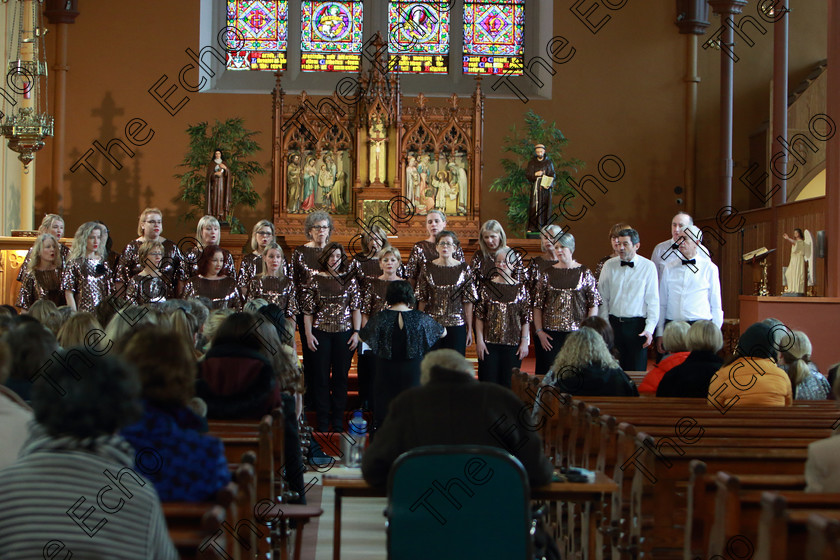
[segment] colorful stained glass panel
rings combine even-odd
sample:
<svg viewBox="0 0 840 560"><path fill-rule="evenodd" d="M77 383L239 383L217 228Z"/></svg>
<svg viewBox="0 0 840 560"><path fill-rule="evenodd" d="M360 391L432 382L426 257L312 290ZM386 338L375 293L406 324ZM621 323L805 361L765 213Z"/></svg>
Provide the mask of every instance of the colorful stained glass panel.
<svg viewBox="0 0 840 560"><path fill-rule="evenodd" d="M229 46L226 68L233 70L285 70L288 32L288 0L227 0L226 23L229 31L226 40Z"/></svg>
<svg viewBox="0 0 840 560"><path fill-rule="evenodd" d="M303 71L335 71L354 72L359 71L363 41L363 1L311 1L303 0L301 4L302 15L301 26L302 32L301 43L301 65Z"/></svg>
<svg viewBox="0 0 840 560"><path fill-rule="evenodd" d="M436 2L390 1L389 6L388 22L389 20L388 51L391 58L389 65L392 71L403 73L417 73L444 74L448 72L448 63L450 32L450 24L449 3Z"/></svg>
<svg viewBox="0 0 840 560"><path fill-rule="evenodd" d="M498 74L521 75L523 71L524 57L524 0L487 0L477 1L465 0L464 9L464 55L463 66L465 74Z"/></svg>

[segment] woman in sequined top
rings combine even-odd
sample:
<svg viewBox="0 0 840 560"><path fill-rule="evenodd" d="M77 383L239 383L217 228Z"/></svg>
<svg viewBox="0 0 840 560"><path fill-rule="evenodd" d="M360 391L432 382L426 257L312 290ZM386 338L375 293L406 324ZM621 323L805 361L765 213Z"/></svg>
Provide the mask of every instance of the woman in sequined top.
<svg viewBox="0 0 840 560"><path fill-rule="evenodd" d="M387 234L383 228L377 225L371 227L364 229L362 235L353 239L360 239L361 245L361 252L356 253L353 258L360 286L360 290L364 292L368 283L382 273L377 258L377 254L385 247L390 245L387 240ZM353 250L354 242L352 239L349 247Z"/></svg>
<svg viewBox="0 0 840 560"><path fill-rule="evenodd" d="M159 272L164 253L163 244L159 240L143 241L138 250L138 257L144 268L141 272L131 278L126 286L126 297L133 305L142 305L153 302L162 302L173 297L169 283L163 278Z"/></svg>
<svg viewBox="0 0 840 560"><path fill-rule="evenodd" d="M37 237L31 252L33 256L29 263L29 268L23 278L17 305L23 310L28 310L37 300L44 299L50 300L58 306L65 305L65 296L61 286L61 277L62 273L58 240L51 233L43 233Z"/></svg>
<svg viewBox="0 0 840 560"><path fill-rule="evenodd" d="M69 262L63 272L61 286L65 293L67 305L75 311L87 311L93 313L97 305L108 297L112 292L112 273L104 258L104 246L101 242L104 227L95 222L87 222L78 228L75 234L69 258Z"/></svg>
<svg viewBox="0 0 840 560"><path fill-rule="evenodd" d="M537 338L535 342L536 358L536 375L546 374L569 333L579 329L581 320L596 315L601 301L594 276L588 269L573 259L575 244L574 237L568 233L563 233L554 245L554 251L559 261L541 274L537 282L534 296L533 319Z"/></svg>
<svg viewBox="0 0 840 560"><path fill-rule="evenodd" d="M420 241L415 244L412 250L405 268L405 278L415 287L423 264L439 257L436 238L438 234L446 228L446 217L444 213L438 210L431 210L426 216L426 227L429 237L425 240ZM457 246L453 255L454 259L461 262L465 262L464 254L460 246Z"/></svg>
<svg viewBox="0 0 840 560"><path fill-rule="evenodd" d="M238 288L233 278L224 274L224 255L222 249L215 245L209 245L204 249L198 262L199 270L199 275L192 277L185 284L183 295L184 299L199 297L205 297L211 301L211 309L234 309L238 311L242 309L242 299Z"/></svg>
<svg viewBox="0 0 840 560"><path fill-rule="evenodd" d="M506 235L500 223L495 220L488 220L481 227L479 234L479 249L474 254L470 263L470 267L482 283L496 274L495 267L495 257L498 251L506 247ZM518 266L508 268L509 272L513 274L517 281L523 281L525 277L525 269L521 265L521 259L517 258L517 253L510 253L511 263Z"/></svg>
<svg viewBox="0 0 840 560"><path fill-rule="evenodd" d="M250 281L247 300L263 299L267 302L275 304L283 311L285 317L291 319L297 315L298 309L293 281L286 274L285 260L282 249L276 242L270 241L266 247L261 262L262 272ZM291 333L294 333L294 324L290 325Z"/></svg>
<svg viewBox="0 0 840 560"><path fill-rule="evenodd" d="M420 364L424 356L439 339L446 334L446 329L426 314L412 309L417 304L410 283L397 279L387 283L386 300L388 305L361 329L361 336L370 346L374 357L375 377L373 393L374 424L378 429L386 415L390 401L406 389L420 385Z"/></svg>
<svg viewBox="0 0 840 560"><path fill-rule="evenodd" d="M542 228L540 235L541 254L530 259L526 273L526 283L529 294L533 301L537 281L542 273L556 263L557 259L554 250L554 242L562 233L562 227L552 224Z"/></svg>
<svg viewBox="0 0 840 560"><path fill-rule="evenodd" d="M46 233L53 235L59 242L59 250L60 260L57 264L58 268L63 269L66 265L69 255L70 250L64 245L60 243L60 239L64 236L65 224L63 218L56 214L46 214L41 223L38 230L39 235ZM29 263L34 254L34 247L28 251L19 271L17 277L18 282L22 282L24 277L29 272Z"/></svg>
<svg viewBox="0 0 840 560"><path fill-rule="evenodd" d="M179 248L171 241L161 235L163 229L162 212L156 208L145 208L139 217L138 228L138 238L130 242L125 248L119 260L115 278L117 285L127 284L129 279L143 270L144 266L139 259L138 251L141 244L145 241L158 240L163 244L164 254L159 269L159 273L170 286L171 293L176 293L178 280L183 279L183 256Z"/></svg>
<svg viewBox="0 0 840 560"><path fill-rule="evenodd" d="M196 240L199 242L185 253L183 263L184 272L183 277L179 282L179 289L182 293L186 277L190 278L198 274L198 262L204 247L212 245L219 245L221 236L220 225L217 218L213 216L206 215L199 220L196 230ZM234 259L231 253L227 250L222 248L224 263L222 271L223 275L228 276L236 280Z"/></svg>
<svg viewBox="0 0 840 560"><path fill-rule="evenodd" d="M473 336L473 305L477 300L477 289L475 279L468 265L457 260L454 255L459 246L457 236L453 232L445 230L436 235L436 245L439 257L424 264L421 268L415 291L419 310L428 314L447 329L447 334L439 343L436 348L449 348L465 354L466 347L472 344Z"/></svg>
<svg viewBox="0 0 840 560"><path fill-rule="evenodd" d="M365 282L362 291L361 311L363 328L371 318L386 307L386 296L389 286L394 282L400 279L398 272L401 267L401 256L399 250L389 245L378 252L375 260L380 268L381 274ZM359 393L363 408L367 407L372 409L374 374L376 367L373 351L367 344L361 343L358 358Z"/></svg>
<svg viewBox="0 0 840 560"><path fill-rule="evenodd" d="M262 256L266 249L268 244L276 241L275 228L273 224L267 220L260 220L253 227L251 236L250 245L252 249L250 253L243 255L240 266L237 278L243 297L248 297L248 288L252 279L263 271Z"/></svg>
<svg viewBox="0 0 840 560"><path fill-rule="evenodd" d="M520 367L522 359L527 356L530 341L529 324L531 319L530 300L525 284L515 278L515 271L518 258L513 250L504 246L497 252L494 265L497 273L482 284L478 302L475 308L476 349L478 358L478 377L480 381L494 382L510 388L512 369Z"/></svg>
<svg viewBox="0 0 840 560"><path fill-rule="evenodd" d="M343 248L338 244L332 244L324 250L325 261L318 273L314 275L304 291L301 307L304 314L304 327L305 343L310 352L310 368L311 382L309 386L317 416L317 429L323 432L332 428L336 433L344 430L343 420L347 399L347 381L353 353L359 342L359 331L361 322L360 295L356 278L352 275L342 274L341 268L346 259Z"/></svg>

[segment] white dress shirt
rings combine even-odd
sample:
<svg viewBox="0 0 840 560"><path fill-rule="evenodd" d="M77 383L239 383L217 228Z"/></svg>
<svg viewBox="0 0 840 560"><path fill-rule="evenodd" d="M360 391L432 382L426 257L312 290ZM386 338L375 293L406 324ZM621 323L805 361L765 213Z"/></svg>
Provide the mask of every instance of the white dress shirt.
<svg viewBox="0 0 840 560"><path fill-rule="evenodd" d="M672 249L674 242L671 238L656 245L652 253L651 258L656 267L658 278L662 279L662 274L666 264L674 261L679 262L683 257L677 248ZM697 251L696 260L702 260L711 261L709 252L707 248L700 244Z"/></svg>
<svg viewBox="0 0 840 560"><path fill-rule="evenodd" d="M620 257L613 257L604 264L597 288L601 294L603 302L599 309L599 315L606 319L611 315L622 318L645 317L645 331L653 333L659 320L660 304L656 268L651 261L637 254L632 260L634 267L622 266Z"/></svg>
<svg viewBox="0 0 840 560"><path fill-rule="evenodd" d="M682 265L683 260L690 260L677 251L676 256L669 258L661 276L659 290L660 312L656 335L661 337L665 320L680 321L710 320L720 329L723 322L723 313L721 303L721 293L718 267L713 262L699 258L701 251L698 250L695 264Z"/></svg>

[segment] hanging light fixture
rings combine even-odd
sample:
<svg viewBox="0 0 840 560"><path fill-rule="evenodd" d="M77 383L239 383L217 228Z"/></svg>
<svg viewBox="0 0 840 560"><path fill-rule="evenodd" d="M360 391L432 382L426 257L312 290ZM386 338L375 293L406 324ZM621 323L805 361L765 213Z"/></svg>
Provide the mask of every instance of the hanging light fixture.
<svg viewBox="0 0 840 560"><path fill-rule="evenodd" d="M3 107L0 116L6 115L0 124L0 134L6 137L10 149L17 152L26 172L36 152L44 147L46 136L53 136L53 117L48 114L46 81L47 77L46 51L44 43L46 28L41 26L40 0L2 0L7 5L8 67L5 82L9 89L2 89Z"/></svg>

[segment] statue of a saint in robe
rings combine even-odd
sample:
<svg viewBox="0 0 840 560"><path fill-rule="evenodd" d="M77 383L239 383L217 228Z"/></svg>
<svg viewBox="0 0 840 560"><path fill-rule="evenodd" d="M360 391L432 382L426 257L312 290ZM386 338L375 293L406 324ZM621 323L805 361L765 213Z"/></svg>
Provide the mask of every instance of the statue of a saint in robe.
<svg viewBox="0 0 840 560"><path fill-rule="evenodd" d="M206 181L207 186L206 201L206 214L215 217L222 223L227 223L231 208L231 194L233 183L229 167L224 163L223 154L220 149L216 149L207 168Z"/></svg>
<svg viewBox="0 0 840 560"><path fill-rule="evenodd" d="M528 231L539 232L544 227L548 225L549 215L551 204L553 180L555 173L553 163L547 155L544 144L535 144L535 156L527 163L526 176L530 184L530 200L528 214Z"/></svg>

